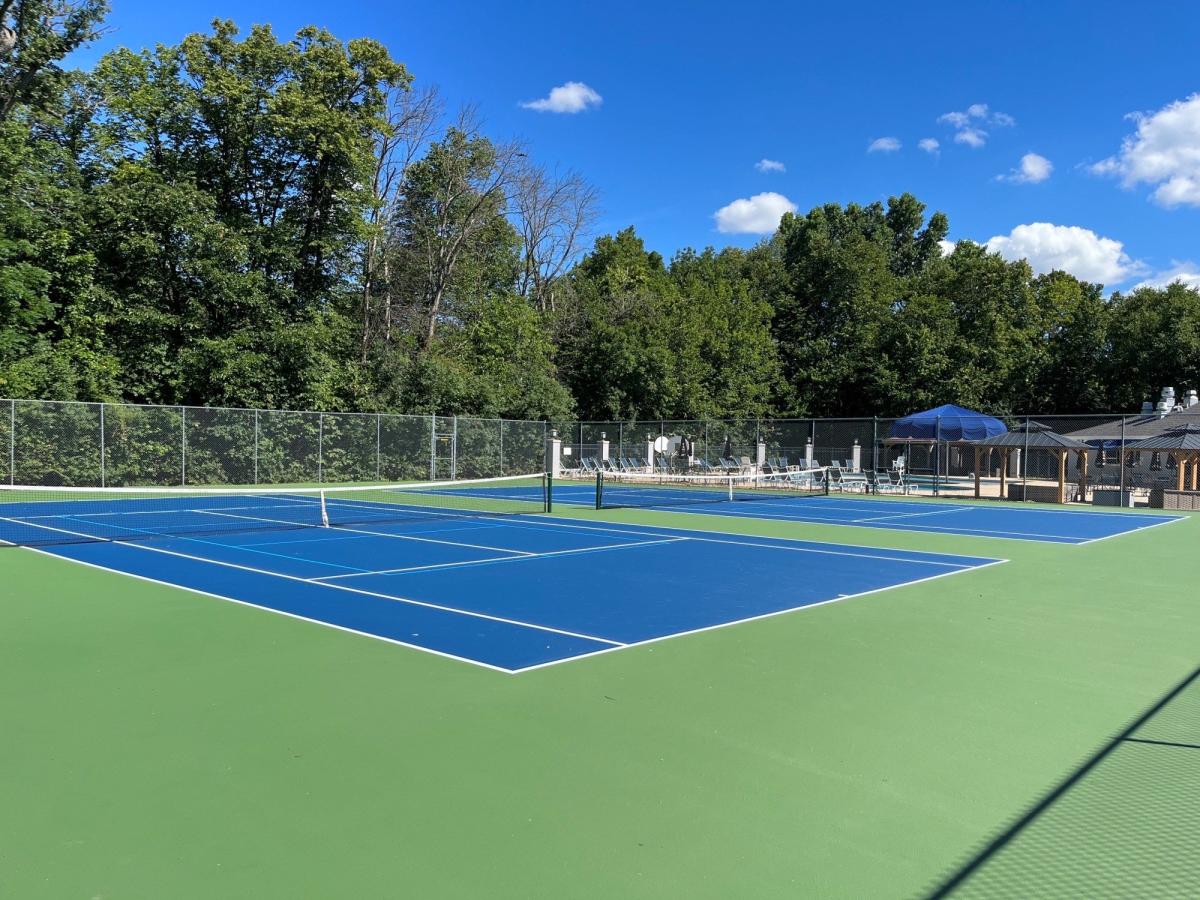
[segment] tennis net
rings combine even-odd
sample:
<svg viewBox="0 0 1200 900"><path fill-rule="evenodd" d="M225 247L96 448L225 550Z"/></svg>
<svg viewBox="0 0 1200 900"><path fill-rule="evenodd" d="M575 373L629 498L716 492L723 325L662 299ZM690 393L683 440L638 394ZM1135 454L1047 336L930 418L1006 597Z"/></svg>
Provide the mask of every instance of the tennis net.
<svg viewBox="0 0 1200 900"><path fill-rule="evenodd" d="M164 537L295 528L361 526L416 520L546 512L550 506L551 479L542 474L453 481L342 486L253 488L102 488L0 486L0 546L30 546L97 541L134 541Z"/></svg>
<svg viewBox="0 0 1200 900"><path fill-rule="evenodd" d="M826 495L829 491L829 481L824 467L797 471L776 472L769 474L702 474L704 475L601 472L597 477L596 508L667 507L694 504L789 499Z"/></svg>

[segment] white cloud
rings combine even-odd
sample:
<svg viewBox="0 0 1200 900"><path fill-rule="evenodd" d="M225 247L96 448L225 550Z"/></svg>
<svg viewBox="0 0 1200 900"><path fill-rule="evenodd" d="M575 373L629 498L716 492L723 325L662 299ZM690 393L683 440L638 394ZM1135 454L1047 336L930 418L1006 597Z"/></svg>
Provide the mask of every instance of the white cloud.
<svg viewBox="0 0 1200 900"><path fill-rule="evenodd" d="M896 137L888 136L875 139L869 144L867 152L882 152L889 153L898 151L902 146L900 141Z"/></svg>
<svg viewBox="0 0 1200 900"><path fill-rule="evenodd" d="M723 233L738 234L771 234L778 228L780 220L785 213L796 211L797 206L784 196L774 192L764 192L745 199L738 199L715 212L714 217L718 230Z"/></svg>
<svg viewBox="0 0 1200 900"><path fill-rule="evenodd" d="M1091 171L1097 174L1118 176L1127 188L1143 183L1155 186L1153 197L1159 203L1168 207L1183 205L1200 206L1200 94L1194 94L1185 100L1174 102L1151 114L1136 114L1130 117L1137 123L1137 132L1125 139L1118 154L1092 166Z"/></svg>
<svg viewBox="0 0 1200 900"><path fill-rule="evenodd" d="M522 107L536 111L573 114L602 103L602 96L589 86L581 82L570 81L562 85L552 88L547 97L536 100L521 103Z"/></svg>
<svg viewBox="0 0 1200 900"><path fill-rule="evenodd" d="M934 138L923 138L918 143L919 149L928 153L936 155L940 150L940 142Z"/></svg>
<svg viewBox="0 0 1200 900"><path fill-rule="evenodd" d="M781 173L786 172L786 167L784 163L776 160L764 158L755 164L755 168L762 173L766 173L777 172Z"/></svg>
<svg viewBox="0 0 1200 900"><path fill-rule="evenodd" d="M1011 260L1026 259L1037 274L1058 270L1064 270L1084 281L1111 284L1119 283L1146 270L1144 264L1131 259L1124 251L1122 242L1101 236L1090 230L1076 226L1063 226L1042 222L1018 225L1007 236L995 236L986 242L987 249Z"/></svg>
<svg viewBox="0 0 1200 900"><path fill-rule="evenodd" d="M1012 169L1008 175L997 176L997 180L1015 183L1033 184L1043 182L1049 178L1054 168L1052 163L1046 158L1031 152L1022 156L1019 167Z"/></svg>
<svg viewBox="0 0 1200 900"><path fill-rule="evenodd" d="M1008 127L1015 125L1015 120L1011 115L997 111L991 111L987 104L976 103L969 106L966 110L948 112L938 117L937 121L942 124L947 124L956 129L955 142L977 148L985 145L989 133L981 126Z"/></svg>
<svg viewBox="0 0 1200 900"><path fill-rule="evenodd" d="M1165 287L1174 282L1179 281L1189 287L1200 289L1200 266L1193 262L1185 262L1173 261L1171 268L1156 273L1149 278L1135 285L1133 289L1145 287Z"/></svg>
<svg viewBox="0 0 1200 900"><path fill-rule="evenodd" d="M973 127L969 127L959 130L954 137L954 141L957 143L965 144L973 148L979 148L985 144L988 136L987 132L981 129Z"/></svg>
<svg viewBox="0 0 1200 900"><path fill-rule="evenodd" d="M941 251L942 256L950 256L956 248L957 242L943 239L944 240L939 240L938 244Z"/></svg>

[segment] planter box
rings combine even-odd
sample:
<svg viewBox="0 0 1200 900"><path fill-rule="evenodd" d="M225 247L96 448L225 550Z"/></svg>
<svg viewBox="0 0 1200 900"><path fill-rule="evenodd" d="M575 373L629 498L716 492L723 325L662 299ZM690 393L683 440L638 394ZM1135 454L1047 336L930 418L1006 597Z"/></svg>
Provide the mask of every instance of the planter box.
<svg viewBox="0 0 1200 900"><path fill-rule="evenodd" d="M1011 501L1026 501L1044 503L1061 504L1063 500L1057 485L1032 484L1024 485L1018 483L1007 485L1008 494L1007 499ZM1069 492L1073 486L1069 484L1065 488Z"/></svg>
<svg viewBox="0 0 1200 900"><path fill-rule="evenodd" d="M1154 508L1177 510L1200 510L1200 492L1184 491L1156 488L1150 493L1150 506Z"/></svg>
<svg viewBox="0 0 1200 900"><path fill-rule="evenodd" d="M1129 491L1094 489L1092 495L1092 504L1096 506L1125 507L1131 508L1135 505L1133 492Z"/></svg>

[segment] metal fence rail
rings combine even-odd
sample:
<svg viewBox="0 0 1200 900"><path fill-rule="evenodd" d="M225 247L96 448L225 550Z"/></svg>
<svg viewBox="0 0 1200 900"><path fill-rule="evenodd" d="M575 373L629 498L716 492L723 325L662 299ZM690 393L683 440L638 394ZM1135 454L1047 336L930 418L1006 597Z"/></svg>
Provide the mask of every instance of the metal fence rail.
<svg viewBox="0 0 1200 900"><path fill-rule="evenodd" d="M112 486L234 485L338 483L481 477L539 472L544 468L545 422L367 413L347 413L21 400L1 400L0 413L0 483L33 485Z"/></svg>

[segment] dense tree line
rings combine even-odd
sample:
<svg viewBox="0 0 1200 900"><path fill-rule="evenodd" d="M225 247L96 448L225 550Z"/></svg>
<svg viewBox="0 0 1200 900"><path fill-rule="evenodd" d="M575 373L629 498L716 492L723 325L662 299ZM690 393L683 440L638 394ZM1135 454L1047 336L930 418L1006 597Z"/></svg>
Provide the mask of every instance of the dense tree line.
<svg viewBox="0 0 1200 900"><path fill-rule="evenodd" d="M576 173L538 165L530 148L486 136L469 110L448 117L437 96L373 40L343 42L312 26L283 41L264 25L243 33L224 20L174 46L109 52L90 72L64 71L61 59L99 34L106 9L96 0L2 0L0 12L0 396L224 405L431 412L551 419L895 414L950 401L994 411L1081 412L1135 407L1161 385L1200 385L1200 292L1178 285L1111 294L1060 271L1040 276L966 241L943 253L949 221L907 194L869 205L825 206L783 218L777 233L750 249L683 250L667 261L630 230L595 237L596 192Z"/></svg>

